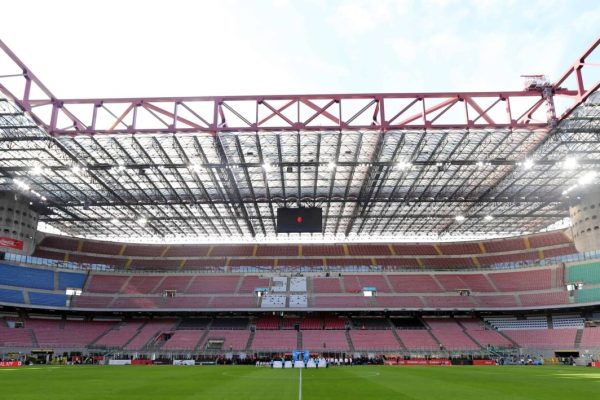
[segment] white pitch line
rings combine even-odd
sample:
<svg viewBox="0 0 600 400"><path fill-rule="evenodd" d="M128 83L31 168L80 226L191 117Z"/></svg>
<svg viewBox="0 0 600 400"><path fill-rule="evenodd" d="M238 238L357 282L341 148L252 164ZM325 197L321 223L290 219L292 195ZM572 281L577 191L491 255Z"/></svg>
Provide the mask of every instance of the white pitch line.
<svg viewBox="0 0 600 400"><path fill-rule="evenodd" d="M302 372L303 368L298 368L300 369L299 386L299 391L298 400L302 400Z"/></svg>

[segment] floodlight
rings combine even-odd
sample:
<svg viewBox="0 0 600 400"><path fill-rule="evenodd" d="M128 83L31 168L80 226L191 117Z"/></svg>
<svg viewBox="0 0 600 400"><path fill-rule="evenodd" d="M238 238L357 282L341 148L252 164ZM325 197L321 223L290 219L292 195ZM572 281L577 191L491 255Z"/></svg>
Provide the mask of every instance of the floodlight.
<svg viewBox="0 0 600 400"><path fill-rule="evenodd" d="M491 215L486 215L484 218L485 221L490 221L494 219L495 218Z"/></svg>
<svg viewBox="0 0 600 400"><path fill-rule="evenodd" d="M336 163L334 162L329 162L328 165L328 169L330 170L334 170L336 167Z"/></svg>
<svg viewBox="0 0 600 400"><path fill-rule="evenodd" d="M576 168L578 164L576 159L572 157L567 157L563 162L563 168L569 170L574 169Z"/></svg>
<svg viewBox="0 0 600 400"><path fill-rule="evenodd" d="M582 185L585 185L590 183L593 182L593 181L597 174L595 171L589 171L579 178L578 183Z"/></svg>
<svg viewBox="0 0 600 400"><path fill-rule="evenodd" d="M455 215L455 220L458 222L462 222L466 219L465 216L461 215L457 215L456 217Z"/></svg>
<svg viewBox="0 0 600 400"><path fill-rule="evenodd" d="M406 161L402 160L397 163L397 165L398 169L403 170L409 169L411 167L411 163L410 163Z"/></svg>
<svg viewBox="0 0 600 400"><path fill-rule="evenodd" d="M531 169L534 165L534 164L533 160L529 159L526 159L523 163L523 167L526 169Z"/></svg>

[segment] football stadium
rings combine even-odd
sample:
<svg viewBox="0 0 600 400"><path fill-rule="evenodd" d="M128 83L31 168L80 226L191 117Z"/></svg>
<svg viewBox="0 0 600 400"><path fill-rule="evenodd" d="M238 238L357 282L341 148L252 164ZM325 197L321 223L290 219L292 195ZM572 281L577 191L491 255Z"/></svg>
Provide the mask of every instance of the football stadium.
<svg viewBox="0 0 600 400"><path fill-rule="evenodd" d="M517 90L311 94L68 98L56 96L15 48L0 40L0 382L7 399L437 399L551 399L596 397L600 376L600 64L599 37L579 49L576 59L560 60L561 76L524 75Z"/></svg>

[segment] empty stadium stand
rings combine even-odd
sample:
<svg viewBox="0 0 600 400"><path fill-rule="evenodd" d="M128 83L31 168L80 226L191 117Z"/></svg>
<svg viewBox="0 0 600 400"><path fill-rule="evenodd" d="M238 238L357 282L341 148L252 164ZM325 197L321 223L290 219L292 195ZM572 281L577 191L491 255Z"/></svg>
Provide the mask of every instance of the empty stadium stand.
<svg viewBox="0 0 600 400"><path fill-rule="evenodd" d="M424 267L432 269L471 268L500 264L540 262L549 258L575 254L575 247L562 230L513 238L471 242L430 244L424 243L388 244L308 245L161 245L148 245L102 242L59 238L51 235L42 238L33 256L51 259L61 263L67 260L73 263L105 265L116 268L168 270L216 268L234 270L244 267L260 267L270 270L280 265L289 268L309 266L320 268L325 266L336 271L345 267L380 265L387 269Z"/></svg>

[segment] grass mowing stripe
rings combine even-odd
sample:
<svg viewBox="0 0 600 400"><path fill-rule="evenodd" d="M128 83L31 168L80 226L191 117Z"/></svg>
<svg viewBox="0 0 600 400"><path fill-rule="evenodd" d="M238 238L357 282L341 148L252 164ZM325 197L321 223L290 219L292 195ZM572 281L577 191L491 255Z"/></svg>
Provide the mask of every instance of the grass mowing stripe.
<svg viewBox="0 0 600 400"><path fill-rule="evenodd" d="M3 397L12 400L124 400L161 400L166 399L189 400L282 400L296 398L303 400L385 399L406 400L456 399L467 400L564 400L566 393L569 398L588 399L597 398L600 381L600 370L592 368L554 366L454 367L392 367L378 366L321 368L296 371L292 369L277 370L250 366L205 366L189 367L167 366L83 366L43 367L35 366L35 370L24 367L17 373L0 374Z"/></svg>
<svg viewBox="0 0 600 400"><path fill-rule="evenodd" d="M299 389L298 400L302 400L302 372L303 368L300 368L299 381Z"/></svg>

